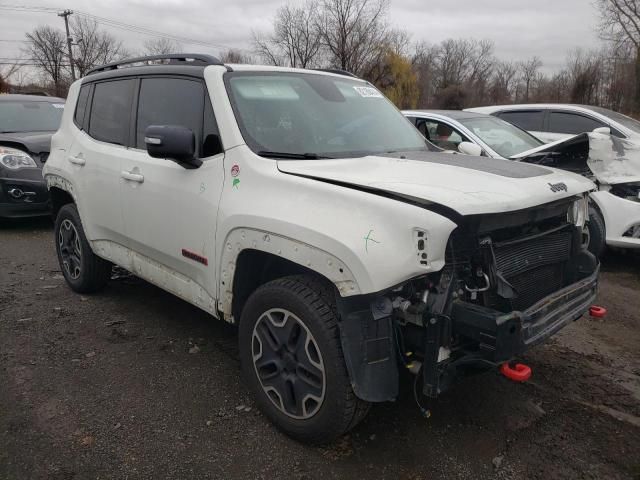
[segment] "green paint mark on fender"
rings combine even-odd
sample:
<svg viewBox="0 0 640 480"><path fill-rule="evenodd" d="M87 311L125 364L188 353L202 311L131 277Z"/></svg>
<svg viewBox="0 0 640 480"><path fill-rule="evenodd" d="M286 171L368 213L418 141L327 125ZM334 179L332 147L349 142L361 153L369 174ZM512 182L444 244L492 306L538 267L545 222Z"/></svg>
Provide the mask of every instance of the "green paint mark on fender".
<svg viewBox="0 0 640 480"><path fill-rule="evenodd" d="M372 238L371 235L374 230L370 230L366 237L364 237L365 243L365 250L368 254L368 248L369 242L372 242L378 244L382 243Z"/></svg>
<svg viewBox="0 0 640 480"><path fill-rule="evenodd" d="M232 186L236 188L238 188L238 186L240 183L240 179L238 178L234 178L233 181Z"/></svg>

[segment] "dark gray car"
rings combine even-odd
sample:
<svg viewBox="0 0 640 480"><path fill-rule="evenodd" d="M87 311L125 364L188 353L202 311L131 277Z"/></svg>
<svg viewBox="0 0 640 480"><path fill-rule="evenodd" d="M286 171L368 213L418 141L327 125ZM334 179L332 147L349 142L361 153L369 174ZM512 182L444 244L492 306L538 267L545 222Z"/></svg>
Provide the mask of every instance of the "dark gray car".
<svg viewBox="0 0 640 480"><path fill-rule="evenodd" d="M59 127L63 111L65 100L61 98L30 95L18 95L0 95L0 218L9 218L48 215L50 211L50 203L48 191L42 177L42 167L50 152L51 137Z"/></svg>

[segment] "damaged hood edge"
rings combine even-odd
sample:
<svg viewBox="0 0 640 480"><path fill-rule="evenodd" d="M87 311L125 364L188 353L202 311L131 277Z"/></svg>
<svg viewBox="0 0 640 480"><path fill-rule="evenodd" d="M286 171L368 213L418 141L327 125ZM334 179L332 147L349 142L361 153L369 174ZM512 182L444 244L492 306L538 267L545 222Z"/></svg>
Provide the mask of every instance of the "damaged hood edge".
<svg viewBox="0 0 640 480"><path fill-rule="evenodd" d="M535 166L534 170L515 168L516 172L534 173L519 178L443 163L447 159L440 154L427 154L432 160L417 160L372 156L357 158L322 160L286 160L277 162L277 169L283 173L367 192L429 209L451 219L469 215L500 213L520 210L538 206L585 193L596 188L594 184L584 177L568 172L551 168ZM488 160L484 157L472 157L460 156L457 162L468 162L469 167ZM505 166L504 160L489 159L498 167ZM511 168L523 166L516 163ZM560 190L554 185L562 185Z"/></svg>
<svg viewBox="0 0 640 480"><path fill-rule="evenodd" d="M623 183L640 182L640 145L637 141L621 138L608 134L590 132L581 134L534 148L510 157L514 160L524 160L533 155L546 152L562 152L562 149L584 142L588 143L589 154L587 165L597 180L603 183L612 185Z"/></svg>

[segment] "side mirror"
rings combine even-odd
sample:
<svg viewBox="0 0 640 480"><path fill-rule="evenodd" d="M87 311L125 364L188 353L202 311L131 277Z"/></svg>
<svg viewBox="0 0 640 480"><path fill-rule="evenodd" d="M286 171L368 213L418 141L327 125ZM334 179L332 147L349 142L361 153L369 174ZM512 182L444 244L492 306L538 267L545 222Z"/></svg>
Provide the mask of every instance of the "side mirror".
<svg viewBox="0 0 640 480"><path fill-rule="evenodd" d="M473 143L464 141L458 145L458 151L463 154L467 155L476 156L481 156L483 152L481 147Z"/></svg>
<svg viewBox="0 0 640 480"><path fill-rule="evenodd" d="M609 136L611 133L611 129L608 127L598 127L593 130L594 133L608 134Z"/></svg>
<svg viewBox="0 0 640 480"><path fill-rule="evenodd" d="M176 161L186 168L197 168L202 165L202 161L195 157L195 134L188 128L180 126L162 125L150 125L145 131L145 135L144 139L148 153L151 157L169 159Z"/></svg>

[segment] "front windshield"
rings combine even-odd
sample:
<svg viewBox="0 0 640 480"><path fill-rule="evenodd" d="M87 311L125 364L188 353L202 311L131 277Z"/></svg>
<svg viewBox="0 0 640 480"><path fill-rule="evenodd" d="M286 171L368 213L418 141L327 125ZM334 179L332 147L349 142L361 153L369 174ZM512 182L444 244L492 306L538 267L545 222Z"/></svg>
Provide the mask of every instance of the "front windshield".
<svg viewBox="0 0 640 480"><path fill-rule="evenodd" d="M477 117L459 120L460 123L470 130L493 150L501 156L507 158L520 153L537 147L543 145L541 141L524 131L504 121L494 117L486 116L488 117Z"/></svg>
<svg viewBox="0 0 640 480"><path fill-rule="evenodd" d="M326 75L279 72L269 73L235 72L226 74L225 80L234 111L244 138L251 149L264 156L278 157L278 152L285 157L330 158L363 156L391 152L425 150L432 148L403 115L376 89L363 82L347 78Z"/></svg>
<svg viewBox="0 0 640 480"><path fill-rule="evenodd" d="M27 132L49 132L56 131L60 124L64 106L64 103L53 103L46 101L0 101L0 133Z"/></svg>
<svg viewBox="0 0 640 480"><path fill-rule="evenodd" d="M629 129L636 133L640 133L640 122L632 118L617 112L607 109L599 107L588 107L592 110L605 116Z"/></svg>

